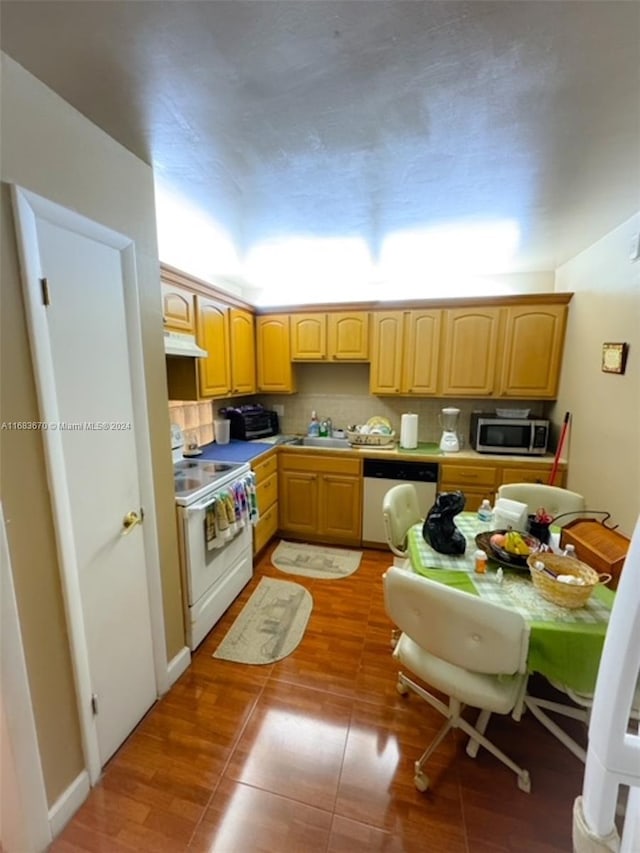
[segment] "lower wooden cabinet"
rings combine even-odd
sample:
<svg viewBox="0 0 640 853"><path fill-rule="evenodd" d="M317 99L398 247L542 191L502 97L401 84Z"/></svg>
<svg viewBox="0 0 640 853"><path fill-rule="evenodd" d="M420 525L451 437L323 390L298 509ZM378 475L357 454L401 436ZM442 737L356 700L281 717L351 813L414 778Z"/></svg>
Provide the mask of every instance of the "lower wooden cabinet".
<svg viewBox="0 0 640 853"><path fill-rule="evenodd" d="M489 464L467 462L455 463L445 463L440 465L439 491L451 491L460 490L464 492L466 498L465 511L474 511L479 507L484 499L488 499L493 506L500 485L508 483L548 483L553 463L546 462L525 464L519 463L510 464L509 462L497 463L493 458ZM564 487L566 479L566 465L564 465L556 473L554 485Z"/></svg>
<svg viewBox="0 0 640 853"><path fill-rule="evenodd" d="M279 528L282 535L330 543L360 545L361 536L362 492L362 461L358 458L341 458L337 455L313 453L286 452L281 449L279 459Z"/></svg>
<svg viewBox="0 0 640 853"><path fill-rule="evenodd" d="M257 502L260 514L258 523L254 526L253 554L257 554L271 539L277 531L278 527L278 460L275 448L267 457L263 458L252 466L256 477L256 484Z"/></svg>
<svg viewBox="0 0 640 853"><path fill-rule="evenodd" d="M440 471L439 491L453 491L460 490L464 492L466 498L465 511L474 511L479 507L484 499L488 499L493 504L495 496L495 491L497 471L495 467L482 465L467 465L441 464Z"/></svg>

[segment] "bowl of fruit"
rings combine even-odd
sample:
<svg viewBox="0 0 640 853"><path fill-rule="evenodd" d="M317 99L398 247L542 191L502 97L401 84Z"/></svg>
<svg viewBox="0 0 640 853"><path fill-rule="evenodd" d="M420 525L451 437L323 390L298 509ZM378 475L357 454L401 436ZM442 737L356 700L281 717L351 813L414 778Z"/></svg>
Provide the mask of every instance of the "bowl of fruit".
<svg viewBox="0 0 640 853"><path fill-rule="evenodd" d="M527 569L527 558L533 553L541 549L542 544L539 539L528 533L509 529L507 530L497 530L481 533L476 536L476 542L480 548L488 552L488 556L510 567Z"/></svg>

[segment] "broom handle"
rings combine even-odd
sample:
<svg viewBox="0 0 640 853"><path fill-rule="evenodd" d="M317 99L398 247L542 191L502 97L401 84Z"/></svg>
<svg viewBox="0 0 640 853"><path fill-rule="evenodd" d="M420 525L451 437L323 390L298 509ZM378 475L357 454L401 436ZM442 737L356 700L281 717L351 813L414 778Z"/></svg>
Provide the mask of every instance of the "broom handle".
<svg viewBox="0 0 640 853"><path fill-rule="evenodd" d="M561 433L558 444L551 472L549 478L548 484L553 485L557 471L560 457L566 434L568 427L570 417L570 413L566 412Z"/></svg>

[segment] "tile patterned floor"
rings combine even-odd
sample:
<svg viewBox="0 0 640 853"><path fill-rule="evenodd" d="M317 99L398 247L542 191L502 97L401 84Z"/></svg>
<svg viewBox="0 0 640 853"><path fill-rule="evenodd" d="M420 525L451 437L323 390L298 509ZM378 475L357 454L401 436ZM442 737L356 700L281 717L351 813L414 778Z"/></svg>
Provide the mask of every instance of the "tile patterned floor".
<svg viewBox="0 0 640 853"><path fill-rule="evenodd" d="M154 706L106 767L101 781L50 849L55 853L149 851L156 853L209 850L218 853L375 853L568 853L571 849L571 808L581 786L583 766L528 715L518 725L509 718L492 717L488 735L532 774L532 793L519 792L514 774L483 750L474 761L466 756L460 733L450 733L427 766L433 787L421 795L413 785L413 763L442 723L442 718L416 696L402 697L395 690L396 667L390 655L390 621L384 613L381 576L390 561L384 552L367 551L357 573L338 581L295 578L313 594L314 608L304 638L294 653L276 664L254 667L213 659L211 655L262 576L283 577L269 562L270 549L259 562L254 578L195 654L189 669L166 695Z"/></svg>

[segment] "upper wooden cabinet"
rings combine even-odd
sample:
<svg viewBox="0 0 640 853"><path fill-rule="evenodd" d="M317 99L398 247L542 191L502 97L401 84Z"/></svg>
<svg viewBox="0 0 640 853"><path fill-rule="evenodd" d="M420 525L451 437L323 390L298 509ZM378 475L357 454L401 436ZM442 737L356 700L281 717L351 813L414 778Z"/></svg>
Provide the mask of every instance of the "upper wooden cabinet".
<svg viewBox="0 0 640 853"><path fill-rule="evenodd" d="M426 310L374 311L371 316L372 332L370 390L372 394L429 395L444 397L508 397L522 399L554 399L557 393L567 315L566 302L536 303L435 308Z"/></svg>
<svg viewBox="0 0 640 853"><path fill-rule="evenodd" d="M295 361L366 361L369 357L369 313L362 311L355 312L319 313L293 313L290 318L291 334L291 359Z"/></svg>
<svg viewBox="0 0 640 853"><path fill-rule="evenodd" d="M442 310L429 310L377 312L372 313L372 335L370 389L372 394L436 394L442 319Z"/></svg>
<svg viewBox="0 0 640 853"><path fill-rule="evenodd" d="M256 319L257 384L258 392L279 393L293 393L295 389L295 379L290 354L290 319L288 314L278 315L260 315Z"/></svg>
<svg viewBox="0 0 640 853"><path fill-rule="evenodd" d="M196 320L197 342L209 355L205 358L198 359L199 391L201 397L224 397L230 393L231 385L229 340L230 342L229 321L229 311L228 307L201 295L196 295Z"/></svg>
<svg viewBox="0 0 640 853"><path fill-rule="evenodd" d="M506 308L506 325L504 341L503 362L498 391L499 395L520 398L555 398L557 393L566 325L567 305L541 305L537 306L510 307Z"/></svg>
<svg viewBox="0 0 640 853"><path fill-rule="evenodd" d="M446 309L444 344L440 373L440 392L444 395L480 397L494 394L497 389L497 364L501 309L497 307Z"/></svg>
<svg viewBox="0 0 640 853"><path fill-rule="evenodd" d="M230 361L231 394L253 394L256 390L256 366L255 325L254 316L250 312L237 308L232 308L229 313Z"/></svg>
<svg viewBox="0 0 640 853"><path fill-rule="evenodd" d="M163 321L165 329L175 331L191 333L195 333L195 318L194 293L172 284L162 282Z"/></svg>

